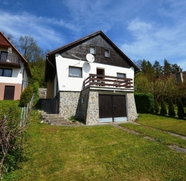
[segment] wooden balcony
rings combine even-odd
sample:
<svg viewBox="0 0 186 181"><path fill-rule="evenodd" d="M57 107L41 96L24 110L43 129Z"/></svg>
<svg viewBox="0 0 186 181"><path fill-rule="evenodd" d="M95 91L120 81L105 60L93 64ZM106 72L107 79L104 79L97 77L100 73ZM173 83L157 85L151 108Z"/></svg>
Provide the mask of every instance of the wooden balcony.
<svg viewBox="0 0 186 181"><path fill-rule="evenodd" d="M0 65L2 66L15 67L20 68L21 67L20 64L20 58L18 56L14 55L7 55L7 58L6 59L2 59L0 56Z"/></svg>
<svg viewBox="0 0 186 181"><path fill-rule="evenodd" d="M90 74L88 78L84 80L83 85L83 87L84 89L88 87L93 87L104 88L125 89L129 89L133 88L133 83L132 79L128 78L123 78L111 76L100 75L94 74Z"/></svg>

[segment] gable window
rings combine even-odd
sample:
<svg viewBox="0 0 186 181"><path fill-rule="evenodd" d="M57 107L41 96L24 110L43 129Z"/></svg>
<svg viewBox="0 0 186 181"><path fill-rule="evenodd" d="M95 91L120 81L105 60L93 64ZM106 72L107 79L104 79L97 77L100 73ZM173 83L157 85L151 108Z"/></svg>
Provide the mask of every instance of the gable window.
<svg viewBox="0 0 186 181"><path fill-rule="evenodd" d="M117 73L117 77L120 78L126 78L126 74L122 73Z"/></svg>
<svg viewBox="0 0 186 181"><path fill-rule="evenodd" d="M109 50L105 50L105 57L110 57L110 51Z"/></svg>
<svg viewBox="0 0 186 181"><path fill-rule="evenodd" d="M78 67L69 67L69 77L82 77L82 68Z"/></svg>
<svg viewBox="0 0 186 181"><path fill-rule="evenodd" d="M95 47L90 47L90 53L92 54L96 54L96 50Z"/></svg>
<svg viewBox="0 0 186 181"><path fill-rule="evenodd" d="M0 68L0 76L12 77L12 69L8 69Z"/></svg>
<svg viewBox="0 0 186 181"><path fill-rule="evenodd" d="M0 59L1 61L6 62L8 54L8 52L2 51L1 50Z"/></svg>

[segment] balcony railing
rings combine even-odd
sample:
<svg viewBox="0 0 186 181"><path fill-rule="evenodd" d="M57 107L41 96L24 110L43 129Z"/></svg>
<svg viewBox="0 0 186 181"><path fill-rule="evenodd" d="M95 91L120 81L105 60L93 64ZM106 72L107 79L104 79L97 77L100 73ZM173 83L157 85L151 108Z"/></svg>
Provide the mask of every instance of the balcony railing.
<svg viewBox="0 0 186 181"><path fill-rule="evenodd" d="M0 65L3 65L10 66L8 65L13 66L20 67L19 57L15 55L8 55L7 58L2 57L4 58L0 57Z"/></svg>
<svg viewBox="0 0 186 181"><path fill-rule="evenodd" d="M133 88L133 83L132 79L128 78L123 78L111 76L100 75L94 74L90 74L88 78L84 80L83 85L84 90L85 88L94 86L95 87L101 87L99 88L103 87L116 88L126 89Z"/></svg>

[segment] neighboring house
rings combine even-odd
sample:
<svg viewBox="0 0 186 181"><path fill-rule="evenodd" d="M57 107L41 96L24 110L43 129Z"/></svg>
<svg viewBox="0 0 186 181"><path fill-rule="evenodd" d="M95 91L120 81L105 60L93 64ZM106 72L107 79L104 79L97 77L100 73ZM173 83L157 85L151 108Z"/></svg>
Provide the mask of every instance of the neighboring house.
<svg viewBox="0 0 186 181"><path fill-rule="evenodd" d="M94 33L55 50L47 53L46 64L45 79L47 83L47 98L52 100L53 106L53 113L58 113L62 116L60 117L69 118L73 116L78 119L83 121L86 124L96 124L101 122L134 121L137 117L134 95L134 73L140 69L115 45L102 31L99 31Z"/></svg>
<svg viewBox="0 0 186 181"><path fill-rule="evenodd" d="M22 91L28 84L28 77L32 75L31 74L29 69L27 60L22 56L19 52L5 36L1 31L0 33L0 100L19 100Z"/></svg>

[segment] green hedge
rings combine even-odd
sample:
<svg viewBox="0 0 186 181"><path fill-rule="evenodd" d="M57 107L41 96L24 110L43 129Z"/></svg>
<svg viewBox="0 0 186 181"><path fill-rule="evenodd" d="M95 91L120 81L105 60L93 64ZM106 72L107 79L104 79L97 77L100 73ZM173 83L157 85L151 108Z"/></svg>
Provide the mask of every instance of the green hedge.
<svg viewBox="0 0 186 181"><path fill-rule="evenodd" d="M138 113L153 113L154 109L154 96L152 94L148 93L135 93L134 96L135 94L135 98L137 110Z"/></svg>

